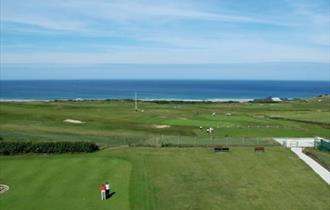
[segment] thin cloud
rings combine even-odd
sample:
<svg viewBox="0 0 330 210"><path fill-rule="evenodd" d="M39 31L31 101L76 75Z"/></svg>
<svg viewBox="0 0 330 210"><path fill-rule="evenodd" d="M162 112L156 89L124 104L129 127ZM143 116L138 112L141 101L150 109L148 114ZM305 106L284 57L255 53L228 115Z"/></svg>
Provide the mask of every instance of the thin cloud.
<svg viewBox="0 0 330 210"><path fill-rule="evenodd" d="M261 45L258 43L249 43L243 42L238 44L232 43L224 44L220 47L206 47L203 49L184 49L162 48L128 47L110 47L103 52L65 52L31 53L27 52L23 53L7 53L1 55L1 59L7 63L75 63L133 63L148 64L152 63L156 64L185 63L198 63L202 64L213 63L238 63L242 62L246 63L269 62L303 62L310 61L324 63L328 62L328 55L326 51L312 50L304 47L296 48L288 46L283 46L267 44Z"/></svg>
<svg viewBox="0 0 330 210"><path fill-rule="evenodd" d="M244 62L295 61L328 62L329 52L329 13L323 9L323 4L312 4L305 1L282 1L290 10L282 11L282 8L272 8L273 13L268 14L266 10L259 13L252 13L244 9L239 9L207 1L176 1L172 0L162 1L107 1L101 0L95 1L79 0L57 1L29 0L28 4L22 0L1 0L1 22L2 31L1 50L1 61L22 63L27 62L79 62L98 63L102 62L119 63L192 63ZM258 1L251 6L258 8Z"/></svg>
<svg viewBox="0 0 330 210"><path fill-rule="evenodd" d="M67 1L57 4L50 2L31 0L28 5L16 0L4 0L1 11L1 22L9 22L32 25L51 30L79 30L82 28L88 28L93 31L95 22L91 21L85 21L89 18L105 21L109 20L122 23L143 21L147 20L152 21L156 18L171 20L189 19L196 20L243 23L248 23L282 25L288 25L288 23L278 21L263 17L255 17L249 16L228 14L222 11L217 13L199 10L186 5L166 4L150 4L150 2L118 1Z"/></svg>

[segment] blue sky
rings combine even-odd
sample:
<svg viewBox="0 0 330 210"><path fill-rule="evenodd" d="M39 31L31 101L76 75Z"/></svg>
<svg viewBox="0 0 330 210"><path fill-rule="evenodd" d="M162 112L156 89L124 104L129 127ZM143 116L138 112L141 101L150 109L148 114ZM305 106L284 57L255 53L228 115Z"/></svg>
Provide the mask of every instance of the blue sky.
<svg viewBox="0 0 330 210"><path fill-rule="evenodd" d="M131 0L70 0L62 1L28 0L1 0L1 43L1 79L62 79L73 78L92 79L142 78L150 79L155 78L168 79L181 77L187 79L275 79L330 80L329 57L330 38L329 25L329 0L237 0L233 1L221 0L186 1L168 0L139 1ZM126 64L119 67L109 64ZM83 66L82 70L77 74L78 69Z"/></svg>

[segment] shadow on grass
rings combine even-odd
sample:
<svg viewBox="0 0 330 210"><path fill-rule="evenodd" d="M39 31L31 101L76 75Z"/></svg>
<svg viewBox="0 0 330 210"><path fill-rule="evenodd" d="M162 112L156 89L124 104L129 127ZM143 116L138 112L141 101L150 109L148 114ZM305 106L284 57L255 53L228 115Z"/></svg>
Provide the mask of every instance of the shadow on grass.
<svg viewBox="0 0 330 210"><path fill-rule="evenodd" d="M116 194L116 192L112 192L108 195L107 195L106 199L109 199Z"/></svg>

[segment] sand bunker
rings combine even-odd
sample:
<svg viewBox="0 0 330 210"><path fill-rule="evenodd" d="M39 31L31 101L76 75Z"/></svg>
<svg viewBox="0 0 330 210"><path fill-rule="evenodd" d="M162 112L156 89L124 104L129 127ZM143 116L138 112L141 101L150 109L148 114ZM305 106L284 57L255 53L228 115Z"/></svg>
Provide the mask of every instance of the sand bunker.
<svg viewBox="0 0 330 210"><path fill-rule="evenodd" d="M154 128L162 129L165 128L169 128L172 126L168 125L153 125Z"/></svg>
<svg viewBox="0 0 330 210"><path fill-rule="evenodd" d="M69 119L65 119L64 122L76 124L79 124L86 123L78 120Z"/></svg>
<svg viewBox="0 0 330 210"><path fill-rule="evenodd" d="M9 190L9 186L8 185L0 184L0 194L3 193L4 193Z"/></svg>

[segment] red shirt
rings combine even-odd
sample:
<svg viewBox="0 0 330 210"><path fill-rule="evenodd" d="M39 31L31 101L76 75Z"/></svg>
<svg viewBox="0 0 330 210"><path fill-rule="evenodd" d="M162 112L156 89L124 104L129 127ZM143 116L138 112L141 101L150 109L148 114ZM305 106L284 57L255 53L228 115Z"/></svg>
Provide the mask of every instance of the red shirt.
<svg viewBox="0 0 330 210"><path fill-rule="evenodd" d="M100 191L102 191L104 190L105 192L106 188L103 184L101 187L100 185L100 189L99 187Z"/></svg>

